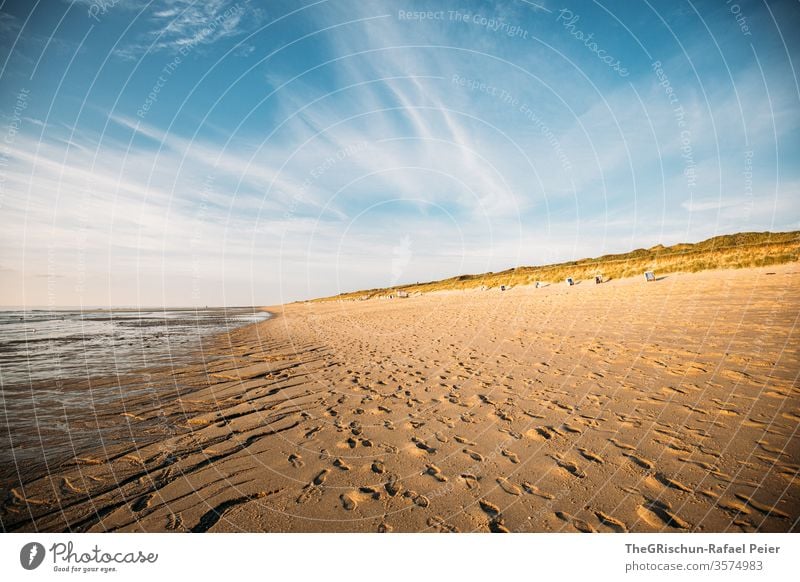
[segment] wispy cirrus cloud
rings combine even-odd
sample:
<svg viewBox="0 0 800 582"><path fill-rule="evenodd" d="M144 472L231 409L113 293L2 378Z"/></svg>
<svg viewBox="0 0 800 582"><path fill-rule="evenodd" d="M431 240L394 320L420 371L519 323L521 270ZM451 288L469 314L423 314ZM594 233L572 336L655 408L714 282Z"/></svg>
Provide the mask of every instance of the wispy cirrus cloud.
<svg viewBox="0 0 800 582"><path fill-rule="evenodd" d="M266 11L251 0L211 0L204 2L193 0L157 0L144 6L135 3L127 6L128 12L136 12L138 17L146 26L137 26L130 39L125 39L115 51L116 56L130 60L136 60L144 54L162 51L200 50L224 40L243 36L262 25L266 17Z"/></svg>

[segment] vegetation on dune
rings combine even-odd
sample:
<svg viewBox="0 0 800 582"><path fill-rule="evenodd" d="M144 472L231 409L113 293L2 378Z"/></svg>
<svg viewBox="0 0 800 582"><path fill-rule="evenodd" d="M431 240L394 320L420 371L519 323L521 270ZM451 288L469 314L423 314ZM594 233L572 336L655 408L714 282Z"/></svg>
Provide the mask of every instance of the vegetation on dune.
<svg viewBox="0 0 800 582"><path fill-rule="evenodd" d="M606 280L642 275L646 271L653 271L657 273L692 272L715 269L759 267L798 261L800 257L800 230L786 233L754 232L717 236L698 243L682 243L667 247L660 245L647 249L638 249L622 254L613 254L544 266L519 267L500 272L458 276L442 280L346 293L321 300L346 299L364 299L395 294L401 290L410 294L447 290L460 290L479 287L492 288L504 285L508 287L534 284L538 281L546 283L561 282L569 276L576 280L592 279L599 274Z"/></svg>

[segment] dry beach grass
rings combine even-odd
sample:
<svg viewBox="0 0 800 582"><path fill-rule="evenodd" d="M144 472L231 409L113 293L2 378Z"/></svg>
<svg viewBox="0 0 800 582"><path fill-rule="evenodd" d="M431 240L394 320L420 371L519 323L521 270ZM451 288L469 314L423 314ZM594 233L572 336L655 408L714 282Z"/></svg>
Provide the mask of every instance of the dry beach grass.
<svg viewBox="0 0 800 582"><path fill-rule="evenodd" d="M598 274L606 280L636 276L646 271L654 271L658 273L693 272L714 269L727 269L759 267L796 261L800 260L800 231L779 233L765 232L739 233L714 237L698 243L684 243L666 247L658 245L649 249L639 249L626 253L583 259L550 265L518 267L501 272L459 276L432 282L408 284L395 287L352 292L320 300L374 298L395 293L399 290L409 293L426 293L436 291L520 286L534 284L538 281L545 283L559 283L570 277L577 279L592 279Z"/></svg>
<svg viewBox="0 0 800 582"><path fill-rule="evenodd" d="M640 277L573 286L517 287L507 291L445 291L396 300L310 302L274 307L274 319L229 333L202 362L173 371L151 372L151 381L163 387L161 401L131 397L122 409L101 411L97 423L118 423L141 443L85 452L46 474L8 481L2 511L3 529L14 531L537 531L796 531L800 509L798 426L800 263L779 266L673 274L651 284Z"/></svg>

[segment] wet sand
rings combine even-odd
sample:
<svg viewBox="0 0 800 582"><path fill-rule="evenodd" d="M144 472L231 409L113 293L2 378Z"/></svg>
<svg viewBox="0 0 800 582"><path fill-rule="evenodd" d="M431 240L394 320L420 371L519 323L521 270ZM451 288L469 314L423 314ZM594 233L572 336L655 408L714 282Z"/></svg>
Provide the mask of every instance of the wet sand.
<svg viewBox="0 0 800 582"><path fill-rule="evenodd" d="M800 348L800 264L768 268L669 275L651 284L639 278L565 286L443 293L392 300L302 303L271 308L275 318L224 335L196 364L149 373L148 382L158 393L131 389L131 397L97 412L96 422L129 432L136 441L85 451L37 476L18 466L6 483L0 517L6 531L459 531L464 532L795 531L800 517L800 448L798 444Z"/></svg>

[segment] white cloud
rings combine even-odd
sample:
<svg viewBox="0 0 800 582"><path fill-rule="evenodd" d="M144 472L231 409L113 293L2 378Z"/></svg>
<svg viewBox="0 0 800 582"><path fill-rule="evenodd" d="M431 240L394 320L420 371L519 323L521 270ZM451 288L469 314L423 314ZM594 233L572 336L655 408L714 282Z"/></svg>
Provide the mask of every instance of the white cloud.
<svg viewBox="0 0 800 582"><path fill-rule="evenodd" d="M236 37L256 29L264 20L264 10L250 0L212 0L203 2L194 0L161 0L146 6L141 18L146 25L143 32L134 37L133 41L125 42L115 51L116 55L126 59L137 59L144 53L165 50L195 49L214 44L224 39ZM142 7L136 4L137 10Z"/></svg>

